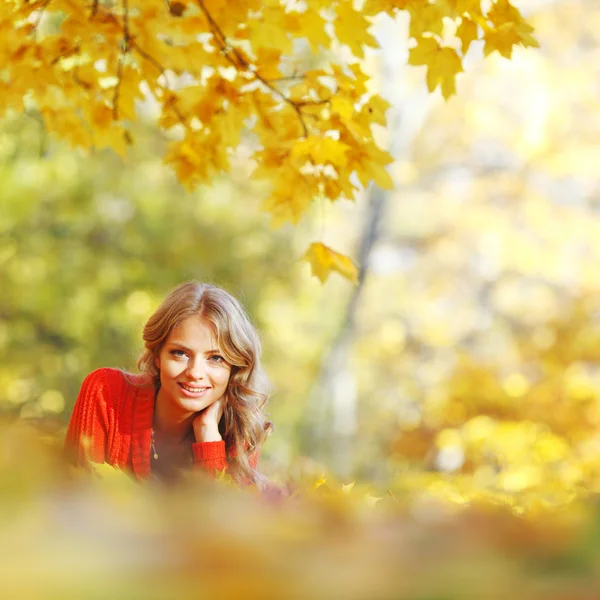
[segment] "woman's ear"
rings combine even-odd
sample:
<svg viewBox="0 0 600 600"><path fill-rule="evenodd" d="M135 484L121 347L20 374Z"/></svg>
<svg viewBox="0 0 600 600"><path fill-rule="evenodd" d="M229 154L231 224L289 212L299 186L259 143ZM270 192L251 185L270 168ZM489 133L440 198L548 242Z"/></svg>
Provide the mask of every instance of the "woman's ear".
<svg viewBox="0 0 600 600"><path fill-rule="evenodd" d="M154 363L158 370L160 370L160 357L158 354L154 359Z"/></svg>

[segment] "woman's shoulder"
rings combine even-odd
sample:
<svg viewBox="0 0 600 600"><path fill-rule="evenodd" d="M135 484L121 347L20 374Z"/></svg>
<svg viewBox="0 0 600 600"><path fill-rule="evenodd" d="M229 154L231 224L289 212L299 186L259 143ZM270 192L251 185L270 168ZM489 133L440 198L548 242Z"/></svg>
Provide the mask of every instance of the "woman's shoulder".
<svg viewBox="0 0 600 600"><path fill-rule="evenodd" d="M82 387L93 388L102 388L109 386L121 385L124 381L124 373L120 369L104 367L103 368L99 368L89 373L84 379Z"/></svg>
<svg viewBox="0 0 600 600"><path fill-rule="evenodd" d="M117 398L123 399L125 396L134 395L139 391L152 388L152 385L146 376L142 374L132 374L117 368L103 367L90 372L85 378L82 384L82 391L93 394L98 394L106 397L107 400Z"/></svg>
<svg viewBox="0 0 600 600"><path fill-rule="evenodd" d="M151 382L147 376L143 374L130 373L122 369L110 367L102 367L90 372L85 378L83 382L103 384L131 384L140 387L151 387Z"/></svg>

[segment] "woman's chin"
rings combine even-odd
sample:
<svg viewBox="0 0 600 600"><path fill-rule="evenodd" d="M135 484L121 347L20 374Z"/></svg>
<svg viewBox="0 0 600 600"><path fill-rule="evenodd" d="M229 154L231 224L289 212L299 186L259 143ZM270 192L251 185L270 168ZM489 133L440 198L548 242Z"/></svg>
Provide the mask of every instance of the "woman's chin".
<svg viewBox="0 0 600 600"><path fill-rule="evenodd" d="M210 404L205 398L194 399L186 397L179 397L178 400L178 404L184 409L189 412L194 413L199 412L208 407Z"/></svg>

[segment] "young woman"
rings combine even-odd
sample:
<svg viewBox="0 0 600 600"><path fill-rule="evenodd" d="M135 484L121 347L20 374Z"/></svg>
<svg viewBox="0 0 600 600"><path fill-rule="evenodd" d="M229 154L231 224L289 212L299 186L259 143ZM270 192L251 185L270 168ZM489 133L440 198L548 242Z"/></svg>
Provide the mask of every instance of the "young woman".
<svg viewBox="0 0 600 600"><path fill-rule="evenodd" d="M70 455L80 464L87 461L106 462L117 468L130 472L139 479L155 476L164 480L176 479L181 470L193 466L212 473L226 469L237 483L259 483L263 477L256 471L259 449L272 427L262 414L267 398L266 380L260 364L260 343L256 332L240 303L224 290L211 285L188 281L173 289L143 328L145 350L138 361L139 375L129 374L117 369L103 368L90 373L84 381L72 414L66 437L65 445Z"/></svg>

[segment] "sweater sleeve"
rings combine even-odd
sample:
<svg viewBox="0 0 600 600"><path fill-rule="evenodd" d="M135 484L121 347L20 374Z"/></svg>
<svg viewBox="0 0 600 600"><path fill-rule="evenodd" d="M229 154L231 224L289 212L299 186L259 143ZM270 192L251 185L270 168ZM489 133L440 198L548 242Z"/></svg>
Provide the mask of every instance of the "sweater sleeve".
<svg viewBox="0 0 600 600"><path fill-rule="evenodd" d="M195 466L203 469L213 474L217 471L227 470L228 466L225 441L218 441L216 442L198 442L192 444ZM252 469L256 469L260 452L261 451L257 450L249 456L249 463Z"/></svg>
<svg viewBox="0 0 600 600"><path fill-rule="evenodd" d="M91 373L85 378L77 398L70 420L65 439L65 448L68 458L77 464L82 465L89 461L103 463L106 459L111 417L109 407L111 405L110 390L103 368Z"/></svg>
<svg viewBox="0 0 600 600"><path fill-rule="evenodd" d="M205 470L214 474L215 471L221 471L228 468L225 443L224 441L217 441L215 442L197 442L192 444L192 448L195 466Z"/></svg>

